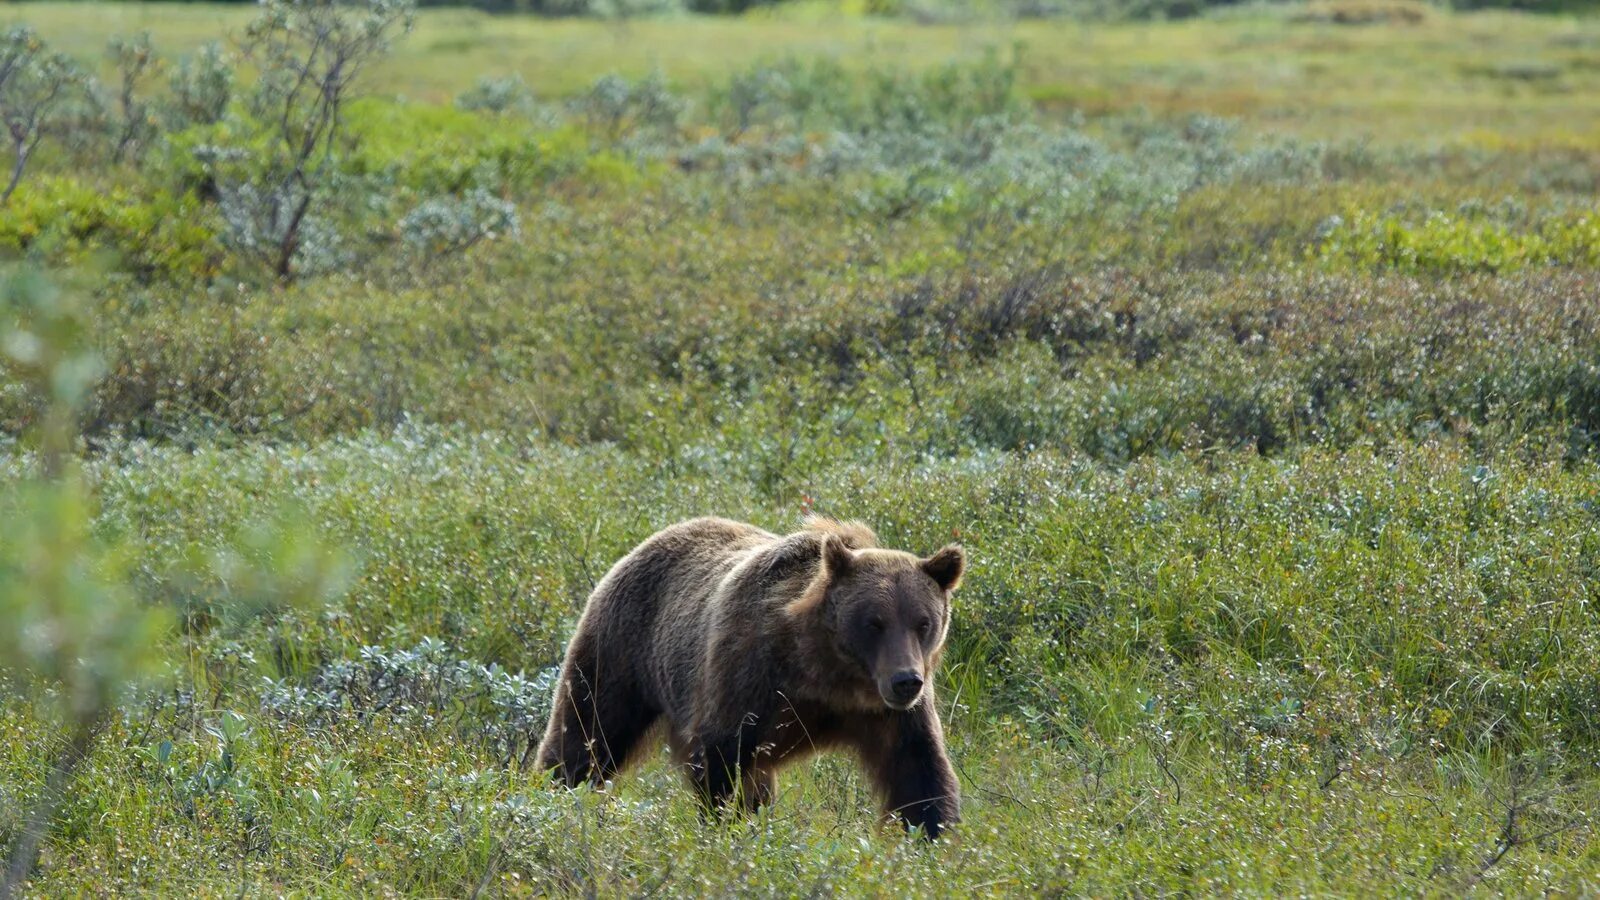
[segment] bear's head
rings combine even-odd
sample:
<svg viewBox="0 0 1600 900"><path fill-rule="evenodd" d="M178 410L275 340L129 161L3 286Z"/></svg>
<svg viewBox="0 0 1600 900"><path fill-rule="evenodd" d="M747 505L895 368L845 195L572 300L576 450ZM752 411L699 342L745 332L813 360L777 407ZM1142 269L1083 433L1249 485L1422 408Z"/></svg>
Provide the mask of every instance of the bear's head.
<svg viewBox="0 0 1600 900"><path fill-rule="evenodd" d="M829 535L822 540L820 565L817 575L793 611L811 619L820 629L834 655L846 671L835 673L857 683L841 686L865 703L874 695L891 709L910 710L922 699L938 662L949 627L952 593L959 584L966 563L962 547L951 544L926 559L904 552L874 548L852 550L839 536Z"/></svg>

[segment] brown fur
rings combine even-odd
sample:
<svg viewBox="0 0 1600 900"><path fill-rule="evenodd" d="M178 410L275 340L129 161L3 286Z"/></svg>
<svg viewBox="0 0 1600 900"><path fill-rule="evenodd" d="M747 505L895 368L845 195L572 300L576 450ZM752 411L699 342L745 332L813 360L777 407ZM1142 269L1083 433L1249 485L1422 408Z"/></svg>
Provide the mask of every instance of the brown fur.
<svg viewBox="0 0 1600 900"><path fill-rule="evenodd" d="M618 773L649 744L658 724L703 801L714 810L735 797L747 809L771 800L776 770L823 748L853 749L871 776L887 811L931 838L959 819L959 787L945 749L931 683L949 626L950 599L965 566L961 548L951 545L928 559L877 547L876 536L863 524L811 518L802 531L782 537L739 522L706 517L676 524L653 535L614 566L592 592L566 654L557 688L554 713L536 755L538 768L557 771L566 784L600 783Z"/></svg>

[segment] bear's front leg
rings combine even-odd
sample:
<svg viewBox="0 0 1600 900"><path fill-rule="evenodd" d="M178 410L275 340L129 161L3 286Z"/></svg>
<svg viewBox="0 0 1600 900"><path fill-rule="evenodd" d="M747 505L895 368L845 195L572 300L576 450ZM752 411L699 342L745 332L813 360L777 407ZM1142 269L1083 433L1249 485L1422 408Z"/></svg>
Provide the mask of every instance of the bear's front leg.
<svg viewBox="0 0 1600 900"><path fill-rule="evenodd" d="M936 839L949 827L959 821L959 782L945 750L941 725L930 693L912 710L890 714L880 746L864 754L884 802L885 813L894 815L909 829L919 826L927 839Z"/></svg>
<svg viewBox="0 0 1600 900"><path fill-rule="evenodd" d="M744 790L759 792L759 776L754 765L757 746L756 729L753 722L748 722L732 735L707 734L699 737L689 765L690 776L707 811L714 812L722 809L740 788L742 781L752 781ZM741 799L741 807L750 808L754 796Z"/></svg>

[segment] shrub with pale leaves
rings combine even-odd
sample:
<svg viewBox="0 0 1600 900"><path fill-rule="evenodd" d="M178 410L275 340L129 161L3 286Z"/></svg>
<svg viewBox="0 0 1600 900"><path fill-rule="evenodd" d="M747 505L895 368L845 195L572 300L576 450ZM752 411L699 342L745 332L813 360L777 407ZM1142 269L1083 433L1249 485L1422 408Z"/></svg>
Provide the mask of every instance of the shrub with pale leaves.
<svg viewBox="0 0 1600 900"><path fill-rule="evenodd" d="M403 242L422 259L461 253L482 242L507 236L516 237L521 235L520 216L513 204L479 188L462 195L431 198L419 204L400 220L399 227Z"/></svg>

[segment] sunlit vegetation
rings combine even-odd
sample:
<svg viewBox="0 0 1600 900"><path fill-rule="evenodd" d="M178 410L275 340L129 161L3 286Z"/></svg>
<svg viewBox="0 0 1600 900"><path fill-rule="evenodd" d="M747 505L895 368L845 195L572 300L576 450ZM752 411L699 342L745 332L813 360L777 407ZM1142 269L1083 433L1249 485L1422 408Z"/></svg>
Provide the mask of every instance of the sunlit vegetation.
<svg viewBox="0 0 1600 900"><path fill-rule="evenodd" d="M6 281L0 342L0 613L13 623L0 645L0 834L26 894L1003 895L1595 893L1600 799L1600 148L1600 25L1589 19L1322 6L1240 10L1179 23L984 22L971 30L855 15L819 29L803 4L741 16L558 21L371 2L336 30L299 27L293 5L33 4L0 7L13 80L0 82L0 114L57 90L0 219ZM665 523L710 512L789 530L806 510L867 520L889 544L925 551L960 539L973 564L958 600L940 696L966 796L958 838L928 848L876 827L867 787L845 759L796 770L773 808L748 821L705 824L662 755L606 792L556 790L514 764L547 715L552 673L587 592L615 558ZM307 47L338 34L361 77L344 83ZM300 76L336 87L336 115L294 87Z"/></svg>

